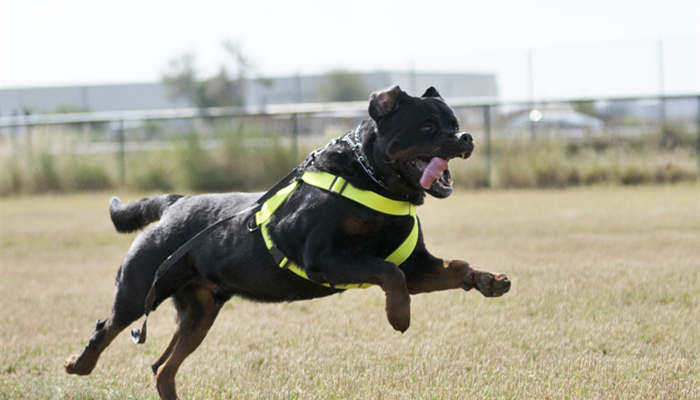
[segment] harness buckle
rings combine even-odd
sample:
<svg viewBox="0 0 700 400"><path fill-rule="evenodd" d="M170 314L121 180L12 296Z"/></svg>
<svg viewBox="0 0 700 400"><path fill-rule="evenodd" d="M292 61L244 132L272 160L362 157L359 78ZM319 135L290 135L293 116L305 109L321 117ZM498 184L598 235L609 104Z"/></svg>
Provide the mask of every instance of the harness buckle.
<svg viewBox="0 0 700 400"><path fill-rule="evenodd" d="M249 217L249 218L246 225L249 232L253 232L258 230L259 228L259 226L256 221L255 214L254 214Z"/></svg>

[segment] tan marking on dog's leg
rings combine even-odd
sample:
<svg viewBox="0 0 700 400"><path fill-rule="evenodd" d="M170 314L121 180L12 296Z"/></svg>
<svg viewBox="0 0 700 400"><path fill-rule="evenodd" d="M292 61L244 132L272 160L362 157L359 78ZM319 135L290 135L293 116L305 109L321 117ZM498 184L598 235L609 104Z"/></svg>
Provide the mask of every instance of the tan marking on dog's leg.
<svg viewBox="0 0 700 400"><path fill-rule="evenodd" d="M151 368L154 374L157 374L158 369L167 359L171 354L176 342L177 342L179 330L177 328L174 334L166 348L158 359L153 363Z"/></svg>
<svg viewBox="0 0 700 400"><path fill-rule="evenodd" d="M459 260L451 260L436 265L421 275L407 281L410 294L461 288L466 289L477 288L484 296L491 297L499 296L507 292L510 287L510 282L504 274L493 274L489 272L473 269L467 262Z"/></svg>
<svg viewBox="0 0 700 400"><path fill-rule="evenodd" d="M416 278L408 280L408 291L412 294L443 290L453 289L462 287L465 279L469 279L469 275L474 271L467 262L459 261L445 261L441 264L437 264Z"/></svg>
<svg viewBox="0 0 700 400"><path fill-rule="evenodd" d="M218 313L220 306L215 301L210 290L202 286L194 288L194 296L187 299L196 302L192 307L185 311L178 323L178 327L174 337L174 343L165 362L159 367L156 373L156 386L161 399L174 400L178 398L176 392L175 377L180 366L187 356L193 352L201 343L212 325Z"/></svg>

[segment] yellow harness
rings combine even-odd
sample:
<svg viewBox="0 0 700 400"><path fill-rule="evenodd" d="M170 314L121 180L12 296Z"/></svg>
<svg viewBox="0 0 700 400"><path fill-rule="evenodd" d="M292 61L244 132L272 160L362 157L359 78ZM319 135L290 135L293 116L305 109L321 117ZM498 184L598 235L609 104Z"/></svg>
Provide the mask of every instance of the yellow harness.
<svg viewBox="0 0 700 400"><path fill-rule="evenodd" d="M416 247L418 236L418 224L415 210L416 206L408 202L390 199L371 191L358 189L341 177L325 172L313 172L307 171L302 175L301 180L308 184L337 194L354 201L366 207L381 213L398 216L410 215L413 219L413 228L407 237L385 260L398 266L406 261ZM280 267L291 271L302 278L310 280L305 271L295 263L287 258L275 245L267 228L269 220L276 210L299 185L299 181L295 181L280 190L266 201L255 215L255 222L259 226L263 238L270 253L275 261ZM373 284L366 283L331 285L327 283L315 282L324 286L340 289L359 288L367 288Z"/></svg>

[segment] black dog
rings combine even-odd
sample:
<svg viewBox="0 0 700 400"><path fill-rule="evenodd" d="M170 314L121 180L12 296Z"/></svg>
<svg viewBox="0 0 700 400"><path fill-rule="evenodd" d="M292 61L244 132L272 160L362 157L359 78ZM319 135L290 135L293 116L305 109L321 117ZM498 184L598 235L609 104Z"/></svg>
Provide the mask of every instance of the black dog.
<svg viewBox="0 0 700 400"><path fill-rule="evenodd" d="M379 285L386 294L386 313L392 328L403 332L410 326L410 294L457 288L475 288L485 296L500 296L509 290L511 284L506 277L472 269L466 261L437 259L427 251L413 209L424 202L425 192L440 198L450 196L452 189L449 170L444 169L439 177L421 185L425 170L433 159L467 158L473 150L472 136L458 132L458 123L453 112L433 87L429 88L422 97L411 97L396 86L371 95L369 107L370 120L364 121L353 131L311 154L276 190L268 193L264 205L255 204L262 194L238 193L191 196L163 195L137 201L126 206L114 197L110 203L110 213L117 231L128 232L142 228L152 221L161 220L135 238L119 270L112 312L107 321L99 321L82 353L69 359L65 368L68 373L86 375L92 371L101 353L118 333L168 297L173 297L179 319L177 329L169 345L153 366L160 398L176 399L174 378L181 363L201 343L222 305L234 295L259 301L280 302L323 297L363 283ZM215 222L230 216L235 216L209 232L159 277L152 304L145 301L159 265L192 237Z"/></svg>

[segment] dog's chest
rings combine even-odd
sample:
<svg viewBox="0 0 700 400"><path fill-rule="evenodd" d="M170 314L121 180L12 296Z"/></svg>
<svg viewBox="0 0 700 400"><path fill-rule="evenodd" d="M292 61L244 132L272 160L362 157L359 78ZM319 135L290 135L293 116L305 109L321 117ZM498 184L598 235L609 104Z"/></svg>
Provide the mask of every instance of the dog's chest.
<svg viewBox="0 0 700 400"><path fill-rule="evenodd" d="M383 259L395 250L406 238L413 226L413 218L409 216L394 216L380 213L358 204L330 193L295 193L278 210L270 221L270 232L278 247L290 258L303 264L305 255L314 251L329 251L341 254L374 256Z"/></svg>

